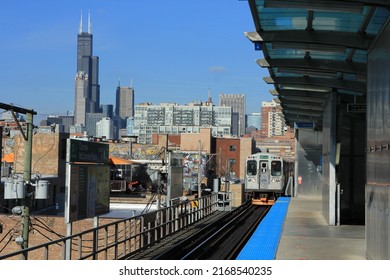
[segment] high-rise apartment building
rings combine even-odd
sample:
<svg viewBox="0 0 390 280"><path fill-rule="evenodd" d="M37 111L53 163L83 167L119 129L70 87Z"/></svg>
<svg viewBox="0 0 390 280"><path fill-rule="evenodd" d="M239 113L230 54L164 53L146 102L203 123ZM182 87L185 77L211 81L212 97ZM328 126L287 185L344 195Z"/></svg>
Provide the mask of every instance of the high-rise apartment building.
<svg viewBox="0 0 390 280"><path fill-rule="evenodd" d="M274 101L268 102L263 100L262 105L262 126L261 133L263 137L267 137L278 136L284 135L285 131L285 121L281 109L277 107L278 104Z"/></svg>
<svg viewBox="0 0 390 280"><path fill-rule="evenodd" d="M132 86L128 87L122 87L118 85L117 89L116 90L116 101L115 114L118 120L118 129L121 129L126 127L126 119L134 117L134 89Z"/></svg>
<svg viewBox="0 0 390 280"><path fill-rule="evenodd" d="M222 106L228 106L232 107L232 134L235 135L240 136L244 134L245 134L245 120L246 106L245 95L243 94L221 94L223 93L219 94L219 105Z"/></svg>
<svg viewBox="0 0 390 280"><path fill-rule="evenodd" d="M91 28L90 17L88 14L88 32L83 32L83 22L81 17L79 32L77 38L77 72L75 78L75 125L85 125L86 120L84 115L87 113L96 113L100 112L100 89L98 77L99 77L99 59L97 56L93 56L93 37L91 33Z"/></svg>
<svg viewBox="0 0 390 280"><path fill-rule="evenodd" d="M140 104L135 106L135 113L134 120L133 135L138 136L138 143L152 143L152 134L169 134L192 133L199 133L201 128L205 127L210 128L213 136L231 135L231 123L232 111L231 107L225 106L212 106L212 104L194 103L186 105L179 105L175 103L162 103L159 105L148 104Z"/></svg>

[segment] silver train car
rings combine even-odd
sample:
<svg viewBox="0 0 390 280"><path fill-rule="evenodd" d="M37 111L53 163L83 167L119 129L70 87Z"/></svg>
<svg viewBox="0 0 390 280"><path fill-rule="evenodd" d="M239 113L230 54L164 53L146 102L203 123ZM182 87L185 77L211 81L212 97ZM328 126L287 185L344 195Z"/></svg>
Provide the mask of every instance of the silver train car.
<svg viewBox="0 0 390 280"><path fill-rule="evenodd" d="M284 195L286 186L286 164L281 156L268 153L257 153L247 157L246 162L246 167L245 188L246 192L251 194L253 205L272 205L278 197Z"/></svg>

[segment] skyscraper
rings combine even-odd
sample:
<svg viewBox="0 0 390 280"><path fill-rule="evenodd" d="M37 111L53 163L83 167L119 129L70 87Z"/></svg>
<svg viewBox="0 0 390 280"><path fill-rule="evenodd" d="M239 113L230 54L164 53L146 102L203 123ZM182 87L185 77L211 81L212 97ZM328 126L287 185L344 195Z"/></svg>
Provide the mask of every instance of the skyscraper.
<svg viewBox="0 0 390 280"><path fill-rule="evenodd" d="M75 81L75 103L74 124L77 125L85 125L86 123L86 113L90 112L89 108L90 100L88 92L88 76L85 72L80 71L76 74Z"/></svg>
<svg viewBox="0 0 390 280"><path fill-rule="evenodd" d="M83 21L81 16L79 32L77 38L77 72L75 78L75 125L85 125L85 113L98 113L100 110L100 87L98 79L99 75L98 71L99 69L99 59L97 56L93 56L93 37L91 33L91 28L90 15L88 15L88 32L83 32Z"/></svg>
<svg viewBox="0 0 390 280"><path fill-rule="evenodd" d="M223 93L219 94L219 105L222 106L228 106L232 107L232 134L235 135L240 136L244 134L245 134L245 120L246 106L245 95L243 94L221 94Z"/></svg>
<svg viewBox="0 0 390 280"><path fill-rule="evenodd" d="M119 121L118 126L119 130L126 127L126 119L134 117L134 89L132 85L129 86L131 87L121 87L119 84L116 90L116 101L115 114Z"/></svg>

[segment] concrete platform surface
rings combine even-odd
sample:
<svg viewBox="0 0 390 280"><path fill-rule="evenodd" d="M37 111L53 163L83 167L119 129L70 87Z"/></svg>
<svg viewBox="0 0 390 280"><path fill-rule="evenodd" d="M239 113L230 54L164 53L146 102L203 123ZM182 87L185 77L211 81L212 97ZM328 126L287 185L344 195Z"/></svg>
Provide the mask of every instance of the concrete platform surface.
<svg viewBox="0 0 390 280"><path fill-rule="evenodd" d="M365 226L357 225L351 225L329 226L326 221L321 212L322 202L320 198L298 197L292 197L290 203L285 221L283 226L282 233L276 255L276 260L365 260Z"/></svg>

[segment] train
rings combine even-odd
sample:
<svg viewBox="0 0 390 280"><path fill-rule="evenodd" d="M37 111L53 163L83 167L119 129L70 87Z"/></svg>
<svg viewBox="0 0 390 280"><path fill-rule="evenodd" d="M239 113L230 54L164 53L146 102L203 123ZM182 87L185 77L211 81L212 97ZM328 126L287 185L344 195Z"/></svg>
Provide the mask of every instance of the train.
<svg viewBox="0 0 390 280"><path fill-rule="evenodd" d="M276 201L278 197L287 195L286 192L287 179L293 174L293 163L285 161L281 156L269 153L264 153L260 153L252 154L246 158L246 165L245 188L246 193L250 195L252 203L252 205L272 205Z"/></svg>

